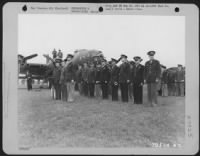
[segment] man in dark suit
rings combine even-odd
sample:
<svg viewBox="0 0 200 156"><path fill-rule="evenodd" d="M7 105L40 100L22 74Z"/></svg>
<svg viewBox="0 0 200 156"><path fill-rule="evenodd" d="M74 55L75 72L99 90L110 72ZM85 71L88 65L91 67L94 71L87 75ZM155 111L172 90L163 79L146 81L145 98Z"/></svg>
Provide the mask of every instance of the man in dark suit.
<svg viewBox="0 0 200 156"><path fill-rule="evenodd" d="M101 73L101 80L102 94L103 99L108 99L108 85L110 78L110 72L108 67L106 63L106 60L104 59L102 60Z"/></svg>
<svg viewBox="0 0 200 156"><path fill-rule="evenodd" d="M118 101L118 94L119 80L119 67L116 65L117 61L116 59L112 58L111 61L112 61L111 74L111 80L110 80L112 88L112 101Z"/></svg>
<svg viewBox="0 0 200 156"><path fill-rule="evenodd" d="M133 59L135 60L135 65L133 67L131 74L131 80L133 84L133 92L134 100L134 104L142 104L143 102L143 92L144 76L144 66L139 63L142 61L141 57L137 56L136 55Z"/></svg>
<svg viewBox="0 0 200 156"><path fill-rule="evenodd" d="M161 69L160 62L158 60L154 59L154 56L156 52L154 51L150 51L146 54L149 56L149 62L148 60L145 64L144 77L146 84L147 82L148 99L148 100L151 105L152 106L156 106L157 104L157 85L159 81L161 74Z"/></svg>
<svg viewBox="0 0 200 156"><path fill-rule="evenodd" d="M130 66L127 60L127 56L125 55L121 55L122 64L120 65L119 76L119 80L121 92L121 97L123 102L128 102L128 85L130 81Z"/></svg>

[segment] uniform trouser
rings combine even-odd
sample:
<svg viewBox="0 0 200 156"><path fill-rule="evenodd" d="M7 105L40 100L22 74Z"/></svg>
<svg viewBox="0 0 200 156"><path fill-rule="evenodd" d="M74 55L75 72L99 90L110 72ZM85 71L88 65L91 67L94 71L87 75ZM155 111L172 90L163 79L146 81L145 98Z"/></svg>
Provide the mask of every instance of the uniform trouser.
<svg viewBox="0 0 200 156"><path fill-rule="evenodd" d="M95 84L95 96L97 97L101 97L101 84L97 83L99 84Z"/></svg>
<svg viewBox="0 0 200 156"><path fill-rule="evenodd" d="M175 83L169 83L167 84L168 88L168 95L171 96L175 96L176 94L176 88Z"/></svg>
<svg viewBox="0 0 200 156"><path fill-rule="evenodd" d="M67 101L68 97L67 91L67 87L65 83L64 83L62 84L61 85L61 98L63 101Z"/></svg>
<svg viewBox="0 0 200 156"><path fill-rule="evenodd" d="M168 96L168 87L166 83L162 83L161 86L162 92L162 96Z"/></svg>
<svg viewBox="0 0 200 156"><path fill-rule="evenodd" d="M142 104L143 102L143 86L140 84L133 84L133 92L134 96L133 94L134 98L134 103L137 104Z"/></svg>
<svg viewBox="0 0 200 156"><path fill-rule="evenodd" d="M179 96L184 96L184 82L177 82L176 85L176 95Z"/></svg>
<svg viewBox="0 0 200 156"><path fill-rule="evenodd" d="M83 87L81 86L83 86L81 82L78 82L78 89L81 96L83 93Z"/></svg>
<svg viewBox="0 0 200 156"><path fill-rule="evenodd" d="M124 102L128 102L128 83L120 83L121 95L122 101Z"/></svg>
<svg viewBox="0 0 200 156"><path fill-rule="evenodd" d="M67 101L69 102L73 102L74 100L74 86L75 84L71 82L67 82L66 84L67 86L67 93L68 97Z"/></svg>
<svg viewBox="0 0 200 156"><path fill-rule="evenodd" d="M61 99L61 85L58 83L57 83L54 85L55 89L55 99Z"/></svg>
<svg viewBox="0 0 200 156"><path fill-rule="evenodd" d="M55 88L53 84L52 83L51 89L51 93L52 99L55 99L56 95L55 97Z"/></svg>
<svg viewBox="0 0 200 156"><path fill-rule="evenodd" d="M32 89L32 82L31 81L33 80L27 80L27 89L30 90Z"/></svg>
<svg viewBox="0 0 200 156"><path fill-rule="evenodd" d="M101 84L102 90L102 95L103 99L108 99L108 83L103 83Z"/></svg>
<svg viewBox="0 0 200 156"><path fill-rule="evenodd" d="M95 84L93 83L88 83L89 92L89 96L92 97L94 97L94 90Z"/></svg>
<svg viewBox="0 0 200 156"><path fill-rule="evenodd" d="M88 83L84 81L83 81L82 85L83 83L83 94L86 96L88 96Z"/></svg>
<svg viewBox="0 0 200 156"><path fill-rule="evenodd" d="M132 99L134 94L133 93L133 84L131 82L128 86L128 94L130 99Z"/></svg>
<svg viewBox="0 0 200 156"><path fill-rule="evenodd" d="M118 87L120 86L112 84L112 101L118 101Z"/></svg>
<svg viewBox="0 0 200 156"><path fill-rule="evenodd" d="M147 83L147 87L148 97L148 102L151 104L157 104L158 103L157 100L157 83Z"/></svg>

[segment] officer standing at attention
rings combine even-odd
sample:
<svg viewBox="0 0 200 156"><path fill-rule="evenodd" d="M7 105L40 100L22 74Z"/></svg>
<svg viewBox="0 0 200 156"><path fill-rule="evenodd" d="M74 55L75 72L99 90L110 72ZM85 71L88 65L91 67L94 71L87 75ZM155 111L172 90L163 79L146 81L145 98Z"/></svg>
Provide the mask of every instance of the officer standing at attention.
<svg viewBox="0 0 200 156"><path fill-rule="evenodd" d="M82 71L81 76L82 74L82 82L83 80L82 84L83 90L83 94L86 96L88 96L88 74L89 70L87 62L84 62Z"/></svg>
<svg viewBox="0 0 200 156"><path fill-rule="evenodd" d="M95 69L93 61L92 63L91 61L90 66L88 72L88 83L89 95L90 97L94 97L95 82Z"/></svg>
<svg viewBox="0 0 200 156"><path fill-rule="evenodd" d="M184 70L182 69L182 65L180 64L178 64L178 69L175 75L176 89L176 96L184 96L184 90L185 76Z"/></svg>
<svg viewBox="0 0 200 156"><path fill-rule="evenodd" d="M99 99L100 98L102 93L101 90L101 62L97 64L96 63L95 76L95 96Z"/></svg>
<svg viewBox="0 0 200 156"><path fill-rule="evenodd" d="M61 90L61 98L63 101L67 101L68 97L66 96L68 96L67 91L67 87L64 80L64 70L66 65L67 59L68 58L64 59L64 61L62 63L61 74L60 78Z"/></svg>
<svg viewBox="0 0 200 156"><path fill-rule="evenodd" d="M103 99L108 99L108 86L110 78L110 72L108 67L106 63L106 60L104 59L102 60L101 75L101 80L102 94Z"/></svg>
<svg viewBox="0 0 200 156"><path fill-rule="evenodd" d="M60 82L61 70L61 64L60 66L61 62L61 59L56 58L55 61L55 68L53 70L53 85L55 89L55 98L56 100L60 100L61 98L61 86Z"/></svg>
<svg viewBox="0 0 200 156"><path fill-rule="evenodd" d="M112 63L111 74L111 79L112 93L112 101L118 101L118 94L119 80L119 67L116 65L117 61L117 60L113 58L111 59Z"/></svg>
<svg viewBox="0 0 200 156"><path fill-rule="evenodd" d="M129 63L127 59L127 56L122 54L121 56L122 64L120 65L119 76L119 80L121 92L121 97L123 102L128 102L128 85L130 81L130 67Z"/></svg>
<svg viewBox="0 0 200 156"><path fill-rule="evenodd" d="M148 60L145 64L144 77L145 81L147 84L148 100L148 101L151 105L152 106L156 106L157 104L157 85L159 81L161 73L161 68L160 63L159 61L154 59L154 56L156 52L154 51L150 51L146 54L149 56L149 62Z"/></svg>
<svg viewBox="0 0 200 156"><path fill-rule="evenodd" d="M132 72L131 79L132 83L133 81L133 92L134 100L134 104L142 104L143 102L143 92L144 76L144 66L140 64L142 60L141 57L137 56L136 55L133 59L135 60L135 66L134 64L131 74Z"/></svg>
<svg viewBox="0 0 200 156"><path fill-rule="evenodd" d="M69 102L73 102L74 100L74 80L75 78L74 67L71 61L73 57L73 55L72 54L68 54L66 60L67 58L66 62L66 66L65 64L63 75L64 81L67 87L67 98L68 96L67 101Z"/></svg>

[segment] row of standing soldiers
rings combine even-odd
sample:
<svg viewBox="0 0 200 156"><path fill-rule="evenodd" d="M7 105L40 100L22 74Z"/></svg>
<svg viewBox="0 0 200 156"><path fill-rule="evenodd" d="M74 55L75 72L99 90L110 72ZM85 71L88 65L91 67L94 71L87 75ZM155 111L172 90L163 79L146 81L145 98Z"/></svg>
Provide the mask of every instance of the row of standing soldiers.
<svg viewBox="0 0 200 156"><path fill-rule="evenodd" d="M149 61L146 62L144 66L140 64L142 58L138 56L133 57L134 62L130 63L127 60L127 55L121 55L121 59L122 63L119 67L116 65L118 61L112 57L111 63L110 67L105 59L104 59L99 62L84 63L83 65L78 65L78 70L71 61L74 55L68 54L66 59L62 62L60 59L56 59L55 63L55 67L53 70L53 78L52 83L55 90L55 98L70 102L74 101L74 94L75 82L80 93L80 94L91 97L101 97L101 95L103 99L108 99L109 93L109 86L111 86L111 93L113 101L119 101L118 92L119 87L121 91L121 99L124 103L129 101L130 94L133 94L134 102L136 104L143 104L143 87L144 83L147 83L148 103L152 106L156 106L157 102L157 85L160 80L161 76L161 69L159 60L154 59L155 51L150 51L146 54L149 56Z"/></svg>

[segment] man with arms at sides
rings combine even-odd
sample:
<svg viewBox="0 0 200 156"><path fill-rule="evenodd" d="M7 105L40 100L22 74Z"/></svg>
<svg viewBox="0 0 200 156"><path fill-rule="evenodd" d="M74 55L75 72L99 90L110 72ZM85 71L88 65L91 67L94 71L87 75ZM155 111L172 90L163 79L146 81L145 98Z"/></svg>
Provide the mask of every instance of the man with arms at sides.
<svg viewBox="0 0 200 156"><path fill-rule="evenodd" d="M90 66L88 72L88 83L89 95L90 97L94 97L94 93L95 81L95 69L93 61L92 63L91 61Z"/></svg>
<svg viewBox="0 0 200 156"><path fill-rule="evenodd" d="M101 81L102 95L103 99L108 99L108 86L110 78L110 72L108 67L106 63L107 63L105 59L103 59L102 62L101 70L101 74L100 78L101 76Z"/></svg>
<svg viewBox="0 0 200 156"><path fill-rule="evenodd" d="M118 101L118 94L119 80L119 67L116 65L117 61L116 59L112 58L111 61L112 61L111 74L111 81L110 79L111 83L112 91L111 90L112 94L112 101Z"/></svg>
<svg viewBox="0 0 200 156"><path fill-rule="evenodd" d="M100 98L102 93L101 90L101 62L100 62L96 64L95 75L95 96L99 99Z"/></svg>
<svg viewBox="0 0 200 156"><path fill-rule="evenodd" d="M182 70L182 65L180 64L178 64L178 69L175 75L176 89L176 96L184 96L184 89L185 77L185 73L183 69Z"/></svg>
<svg viewBox="0 0 200 156"><path fill-rule="evenodd" d="M63 77L64 81L67 88L67 98L68 96L67 101L69 102L73 102L74 100L74 80L75 78L74 67L71 61L73 57L73 55L72 54L68 54L66 60L67 58L66 63L64 68Z"/></svg>
<svg viewBox="0 0 200 156"><path fill-rule="evenodd" d="M145 64L144 75L145 82L147 83L148 101L149 102L151 106L156 106L158 102L157 101L157 85L159 81L161 73L161 69L160 62L158 60L154 59L154 56L156 52L154 51L150 51L146 54L149 56L149 62L148 60Z"/></svg>
<svg viewBox="0 0 200 156"><path fill-rule="evenodd" d="M131 74L131 80L133 84L134 104L142 104L143 102L143 92L144 76L144 66L140 64L142 60L141 57L137 56L136 56L133 58L135 62L135 66L134 64Z"/></svg>
<svg viewBox="0 0 200 156"><path fill-rule="evenodd" d="M121 98L123 102L128 102L129 97L128 96L128 85L130 81L130 66L126 55L122 54L121 57L122 64L121 64L119 68L120 68L119 73L119 79L121 94Z"/></svg>

